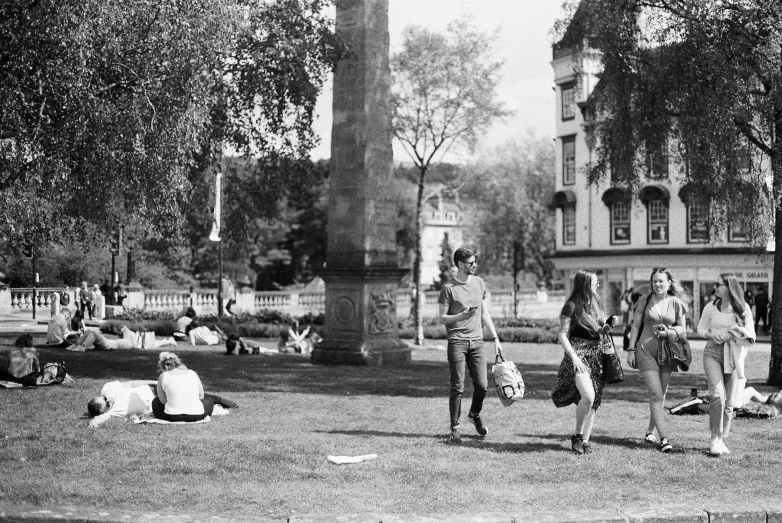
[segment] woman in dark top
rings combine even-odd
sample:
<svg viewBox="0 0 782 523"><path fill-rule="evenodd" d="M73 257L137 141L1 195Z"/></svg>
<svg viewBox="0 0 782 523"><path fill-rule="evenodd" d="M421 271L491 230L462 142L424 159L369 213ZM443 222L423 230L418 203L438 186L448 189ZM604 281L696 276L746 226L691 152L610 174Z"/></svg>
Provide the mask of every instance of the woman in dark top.
<svg viewBox="0 0 782 523"><path fill-rule="evenodd" d="M571 437L571 448L577 454L591 454L590 438L597 409L600 405L603 385L602 358L603 351L601 335L608 331L616 319L613 315L608 320L598 300L597 291L599 285L596 273L589 271L581 270L574 276L573 289L560 314L560 327L558 339L565 351L565 355L560 365L557 383L552 395L552 399L557 408L576 404L576 425L575 432Z"/></svg>

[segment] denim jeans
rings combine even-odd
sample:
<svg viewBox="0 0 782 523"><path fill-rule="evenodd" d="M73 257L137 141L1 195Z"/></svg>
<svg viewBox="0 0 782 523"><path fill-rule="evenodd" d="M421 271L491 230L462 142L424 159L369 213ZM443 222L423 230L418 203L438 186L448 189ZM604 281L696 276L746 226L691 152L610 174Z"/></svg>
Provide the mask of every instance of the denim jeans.
<svg viewBox="0 0 782 523"><path fill-rule="evenodd" d="M461 402L464 390L465 366L469 370L474 389L470 411L474 414L480 414L488 386L486 359L483 350L483 340L470 340L454 339L448 341L447 355L450 369L450 393L449 404L452 429L458 428L461 411Z"/></svg>

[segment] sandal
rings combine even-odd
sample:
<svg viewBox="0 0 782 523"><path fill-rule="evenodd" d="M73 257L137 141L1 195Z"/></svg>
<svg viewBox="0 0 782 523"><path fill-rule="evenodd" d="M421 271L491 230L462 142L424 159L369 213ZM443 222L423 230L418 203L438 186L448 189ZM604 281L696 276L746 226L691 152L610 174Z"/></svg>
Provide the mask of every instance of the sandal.
<svg viewBox="0 0 782 523"><path fill-rule="evenodd" d="M644 442L648 444L653 444L651 445L657 444L657 439L654 433L655 432L647 432L644 437Z"/></svg>

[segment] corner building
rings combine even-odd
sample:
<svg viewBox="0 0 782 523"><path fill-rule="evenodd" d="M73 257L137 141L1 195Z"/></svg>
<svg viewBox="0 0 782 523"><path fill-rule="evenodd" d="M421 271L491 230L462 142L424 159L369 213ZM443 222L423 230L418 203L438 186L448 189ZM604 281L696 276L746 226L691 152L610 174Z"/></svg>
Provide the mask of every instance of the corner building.
<svg viewBox="0 0 782 523"><path fill-rule="evenodd" d="M578 37L578 12L562 40L553 46L554 91L556 98L556 192L552 203L556 210L556 251L551 259L561 273L569 293L573 275L580 269L593 270L598 274L603 303L609 314L620 314L620 301L624 291L630 289L650 293L649 278L653 267L665 267L679 280L692 298L688 306L688 329L693 330L721 272L734 272L746 289L756 291L762 287L769 294L773 275L773 253L748 254L748 238L740 219L733 220L720 235L710 231L706 206L689 201L689 186L683 184L675 163L669 159L667 143L660 160L653 168L653 175L646 178L638 195L632 198L622 188L612 187L610 180L604 180L598 185L588 186L586 177L595 149L594 120L589 111L590 98L597 84L601 65L599 56L575 52L572 45Z"/></svg>

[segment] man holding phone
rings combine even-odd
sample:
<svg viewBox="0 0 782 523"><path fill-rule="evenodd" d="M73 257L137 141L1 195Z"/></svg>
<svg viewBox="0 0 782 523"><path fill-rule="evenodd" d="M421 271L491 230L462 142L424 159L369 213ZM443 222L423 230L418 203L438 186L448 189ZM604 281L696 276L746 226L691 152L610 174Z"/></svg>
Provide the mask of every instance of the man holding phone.
<svg viewBox="0 0 782 523"><path fill-rule="evenodd" d="M483 351L483 331L482 324L486 325L494 342L496 353L501 353L501 346L486 301L486 284L481 278L476 276L477 261L473 252L465 248L459 248L454 252L453 259L458 272L443 288L438 299L440 320L446 325L448 344L447 353L450 370L450 393L449 402L451 431L448 443L460 444L459 422L461 411L461 402L464 390L465 368L470 372L474 389L471 406L468 418L475 426L476 430L481 437L489 433L480 416L484 399L488 388L487 367L486 357Z"/></svg>

